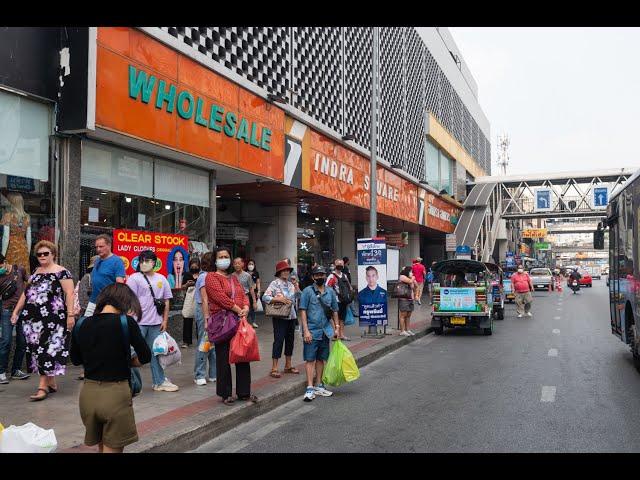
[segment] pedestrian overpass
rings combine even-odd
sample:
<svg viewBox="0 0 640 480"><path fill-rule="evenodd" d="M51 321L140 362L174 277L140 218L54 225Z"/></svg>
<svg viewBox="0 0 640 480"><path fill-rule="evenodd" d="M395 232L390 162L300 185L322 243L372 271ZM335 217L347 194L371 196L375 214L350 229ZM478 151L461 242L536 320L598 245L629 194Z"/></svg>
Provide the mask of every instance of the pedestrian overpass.
<svg viewBox="0 0 640 480"><path fill-rule="evenodd" d="M520 224L526 219L604 217L605 209L595 207L593 202L594 188L607 186L609 197L617 192L637 168L619 168L603 170L522 175L478 177L474 182L467 185L468 195L464 203L464 210L456 226L455 232L457 245L471 246L475 258L482 261L491 261L493 256L497 260L498 255L494 255L497 238L506 234L507 224L513 226ZM547 189L549 194L545 199L547 204L543 210L535 205L537 189Z"/></svg>

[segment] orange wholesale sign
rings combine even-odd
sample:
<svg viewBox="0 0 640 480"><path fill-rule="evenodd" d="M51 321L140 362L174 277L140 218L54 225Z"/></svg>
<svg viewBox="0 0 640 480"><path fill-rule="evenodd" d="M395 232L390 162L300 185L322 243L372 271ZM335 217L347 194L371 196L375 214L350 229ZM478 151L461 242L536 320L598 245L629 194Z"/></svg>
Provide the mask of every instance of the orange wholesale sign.
<svg viewBox="0 0 640 480"><path fill-rule="evenodd" d="M369 194L370 182L370 160L348 149L319 133L309 130L305 135L310 141L303 140L302 161L302 186L304 190L359 207L368 209L370 204ZM378 212L412 222L418 223L417 186L379 165L377 171L377 194Z"/></svg>
<svg viewBox="0 0 640 480"><path fill-rule="evenodd" d="M423 224L428 227L437 230L448 233L454 232L456 223L461 213L461 209L443 200L436 195L423 189L420 189L419 198L424 200L424 209Z"/></svg>
<svg viewBox="0 0 640 480"><path fill-rule="evenodd" d="M96 126L118 132L208 160L279 181L283 180L284 156L284 112L261 98L241 88L210 70L135 29L126 27L99 27L97 55Z"/></svg>

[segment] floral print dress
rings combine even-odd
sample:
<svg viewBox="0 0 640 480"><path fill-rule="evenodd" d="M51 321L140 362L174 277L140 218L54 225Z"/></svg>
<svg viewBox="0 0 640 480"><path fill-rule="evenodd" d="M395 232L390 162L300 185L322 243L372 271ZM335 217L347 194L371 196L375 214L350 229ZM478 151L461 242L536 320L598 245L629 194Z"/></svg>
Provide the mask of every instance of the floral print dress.
<svg viewBox="0 0 640 480"><path fill-rule="evenodd" d="M67 318L64 294L60 280L72 279L72 274L65 269L55 273L36 273L31 276L29 284L25 292L26 301L25 306L20 315L23 322L23 329L27 344L27 364L29 372L50 376L65 374L70 336L67 331Z"/></svg>

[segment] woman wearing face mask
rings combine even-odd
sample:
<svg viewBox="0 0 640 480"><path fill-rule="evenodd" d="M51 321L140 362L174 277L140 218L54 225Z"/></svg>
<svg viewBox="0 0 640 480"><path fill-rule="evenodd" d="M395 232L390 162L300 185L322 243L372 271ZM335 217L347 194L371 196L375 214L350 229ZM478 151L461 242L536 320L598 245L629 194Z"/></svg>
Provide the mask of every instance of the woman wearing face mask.
<svg viewBox="0 0 640 480"><path fill-rule="evenodd" d="M207 274L205 281L205 287L209 309L209 315L214 315L222 310L230 311L241 317L246 317L249 310L249 301L236 275L231 275L229 269L231 262L231 253L226 247L218 247L215 252L215 271ZM215 344L217 377L216 394L222 398L225 405L232 405L235 401L232 395L232 385L231 368L229 361L230 340ZM254 403L258 401L257 397L251 394L251 378L250 363L236 363L236 391L238 400L250 401Z"/></svg>
<svg viewBox="0 0 640 480"><path fill-rule="evenodd" d="M255 286L255 298L260 299L261 290L260 275L255 266L255 261L249 260L247 265L247 269L251 276L253 282ZM255 320L256 318L255 306L251 306L249 313L249 322L253 324L254 329L259 327Z"/></svg>
<svg viewBox="0 0 640 480"><path fill-rule="evenodd" d="M191 287L195 287L197 279L201 272L200 261L196 258L191 258L189 264L189 271L184 273L182 282L183 286L182 288L185 292L185 296L189 295L188 290ZM183 342L180 348L187 348L192 345L193 333L193 328L194 318L183 317ZM191 295L195 295L195 291L192 291Z"/></svg>
<svg viewBox="0 0 640 480"><path fill-rule="evenodd" d="M127 284L139 300L142 312L142 317L137 319L142 335L150 349L153 350L153 343L160 333L166 331L168 323L169 301L172 297L171 289L168 281L163 275L153 271L157 261L157 255L152 250L144 250L138 257L138 271L129 277ZM153 355L151 361L152 384L154 391L176 392L179 386L172 384L166 376L157 356ZM155 304L156 299L164 301L164 310L162 315L159 314Z"/></svg>

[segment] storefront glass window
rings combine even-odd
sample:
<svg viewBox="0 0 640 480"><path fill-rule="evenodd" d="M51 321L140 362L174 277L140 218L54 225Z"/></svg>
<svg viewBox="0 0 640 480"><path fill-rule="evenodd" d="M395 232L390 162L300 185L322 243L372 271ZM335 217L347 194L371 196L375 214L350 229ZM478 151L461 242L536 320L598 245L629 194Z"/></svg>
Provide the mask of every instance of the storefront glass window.
<svg viewBox="0 0 640 480"><path fill-rule="evenodd" d="M310 265L314 262L326 267L335 259L335 230L336 224L335 220L322 217L317 217L313 215L298 213L298 220L297 236L298 250L298 271L301 278L304 278Z"/></svg>
<svg viewBox="0 0 640 480"><path fill-rule="evenodd" d="M440 152L440 186L437 188L446 190L449 195L452 191L451 159L445 155L441 150Z"/></svg>
<svg viewBox="0 0 640 480"><path fill-rule="evenodd" d="M31 255L33 247L40 240L57 241L55 214L54 180L56 177L53 164L49 162L49 136L51 132L51 110L48 105L18 95L0 91L0 232L2 236L1 249L8 262L22 266L32 273L37 265L37 259Z"/></svg>
<svg viewBox="0 0 640 480"><path fill-rule="evenodd" d="M438 148L429 141L427 141L427 155L426 164L427 172L426 174L428 183L436 189L440 189L440 182L439 159L439 155Z"/></svg>

